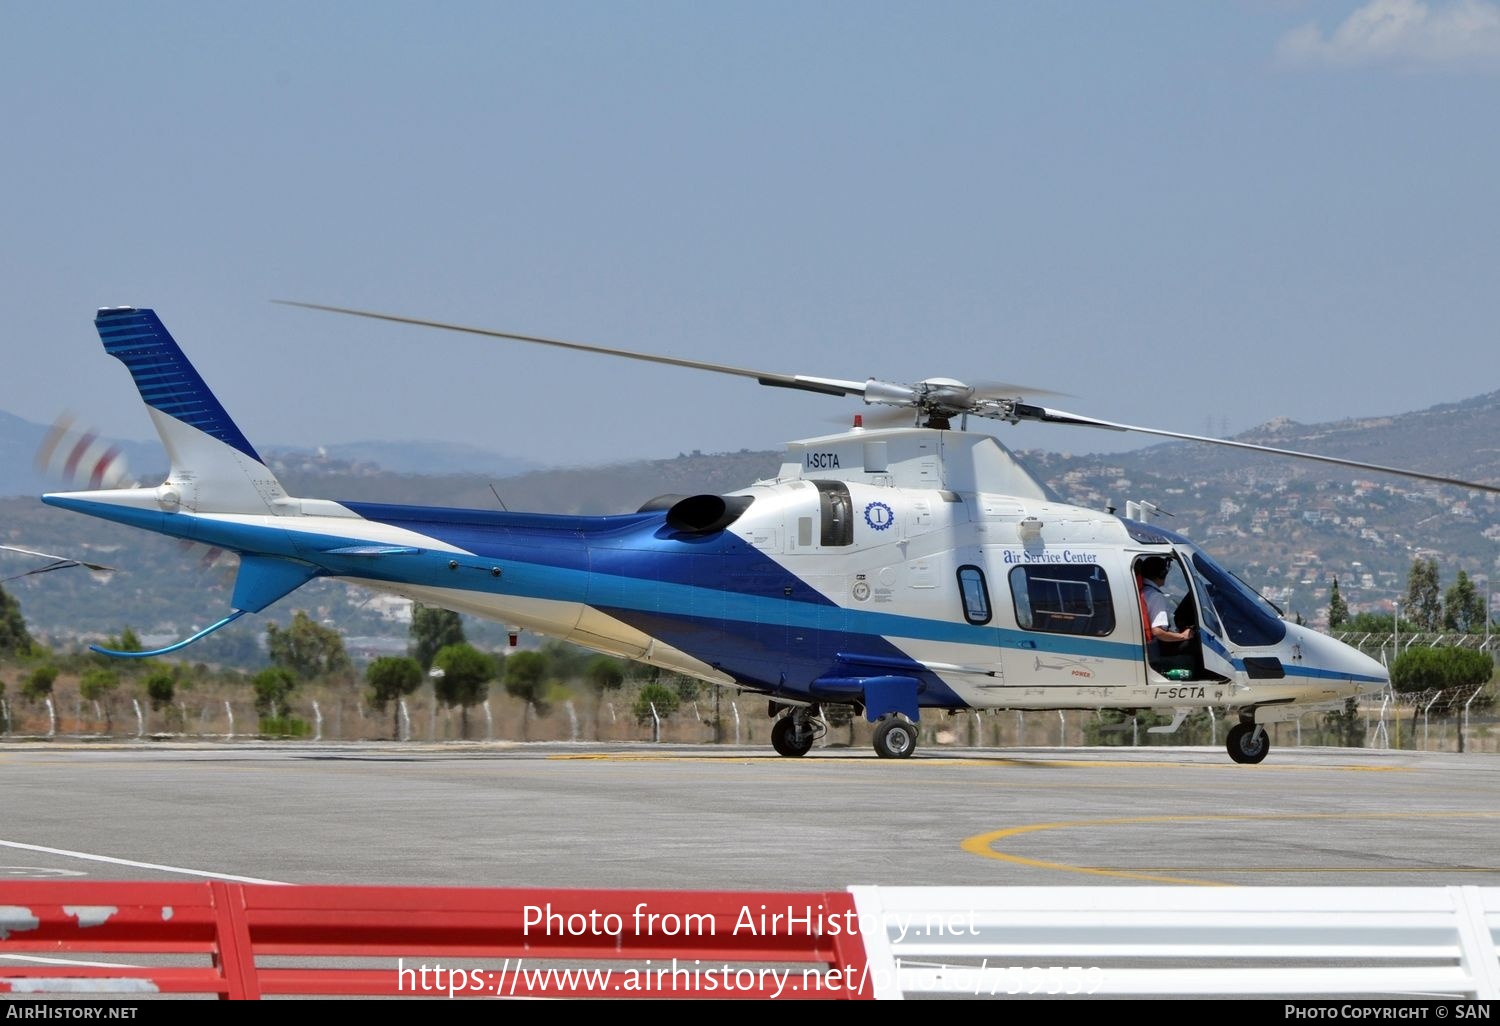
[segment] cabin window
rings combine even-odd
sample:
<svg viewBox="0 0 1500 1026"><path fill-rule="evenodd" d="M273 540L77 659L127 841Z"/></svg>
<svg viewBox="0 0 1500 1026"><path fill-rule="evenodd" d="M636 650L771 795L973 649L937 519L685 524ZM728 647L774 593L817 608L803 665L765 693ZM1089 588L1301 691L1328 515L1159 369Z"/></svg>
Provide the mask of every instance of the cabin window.
<svg viewBox="0 0 1500 1026"><path fill-rule="evenodd" d="M991 606L984 574L980 567L972 565L965 565L958 568L957 575L965 618L970 624L981 625L988 623L991 619Z"/></svg>
<svg viewBox="0 0 1500 1026"><path fill-rule="evenodd" d="M1102 637L1113 633L1115 617L1108 579L1101 567L1087 564L1071 565L1019 565L1011 570L1009 579L1018 625L1024 629L1052 633Z"/></svg>
<svg viewBox="0 0 1500 1026"><path fill-rule="evenodd" d="M820 544L825 547L850 545L853 541L852 501L847 485L839 481L817 480L813 482L819 493L821 518Z"/></svg>

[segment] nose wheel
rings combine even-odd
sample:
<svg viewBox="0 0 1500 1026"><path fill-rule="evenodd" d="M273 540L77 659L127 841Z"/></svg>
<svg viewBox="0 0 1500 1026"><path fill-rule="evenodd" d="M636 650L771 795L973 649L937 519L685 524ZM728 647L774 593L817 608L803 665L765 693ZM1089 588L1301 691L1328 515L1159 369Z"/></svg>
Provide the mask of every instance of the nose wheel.
<svg viewBox="0 0 1500 1026"><path fill-rule="evenodd" d="M1232 760L1241 764L1257 764L1264 760L1270 749L1269 739L1263 726L1255 724L1240 723L1231 728L1227 734L1226 747Z"/></svg>

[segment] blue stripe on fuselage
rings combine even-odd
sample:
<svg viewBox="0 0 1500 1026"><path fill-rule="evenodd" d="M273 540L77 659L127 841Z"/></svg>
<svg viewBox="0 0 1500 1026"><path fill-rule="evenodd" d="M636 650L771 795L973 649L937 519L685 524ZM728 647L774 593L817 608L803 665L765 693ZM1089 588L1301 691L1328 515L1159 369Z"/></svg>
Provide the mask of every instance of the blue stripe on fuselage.
<svg viewBox="0 0 1500 1026"><path fill-rule="evenodd" d="M749 684L774 690L783 679L803 686L833 668L838 652L853 649L864 655L909 658L888 637L978 645L996 649L1005 644L1036 648L1035 639L1018 632L951 621L846 608L819 592L774 559L729 531L693 536L669 530L662 512L604 517L579 517L344 503L363 517L433 537L483 556L501 560L530 576L544 576L548 584L534 596L582 601ZM1113 658L1133 658L1132 646L1089 638L1049 636L1048 651ZM963 704L937 676L923 671L922 705L950 707ZM585 579L563 587L564 576L587 570ZM577 597L578 586L586 589L586 598Z"/></svg>
<svg viewBox="0 0 1500 1026"><path fill-rule="evenodd" d="M212 543L234 551L263 553L308 561L328 576L586 604L611 615L752 686L774 689L782 679L800 687L831 670L840 651L887 657L907 656L889 638L976 645L985 648L1038 648L1036 635L1010 629L843 607L815 590L771 558L727 531L707 536L678 536L666 529L661 512L594 518L344 503L369 519L438 539L476 555L429 550L386 556L331 551L370 541L360 533L308 532L309 519L287 520L292 530L52 496L52 504L164 534ZM1044 644L1048 652L1116 659L1134 658L1135 645L1099 639L1048 634ZM962 705L936 676L923 672L923 705ZM343 525L329 517L315 523L332 529ZM504 568L499 578L487 572L491 565Z"/></svg>
<svg viewBox="0 0 1500 1026"><path fill-rule="evenodd" d="M1295 662L1290 664L1281 661L1283 671L1287 678L1306 678L1316 680L1344 680L1368 683L1386 683L1382 678L1360 674L1356 674L1343 670L1330 670ZM1204 630L1200 635L1204 644L1240 671L1245 673L1246 669L1243 656L1230 652L1220 639Z"/></svg>
<svg viewBox="0 0 1500 1026"><path fill-rule="evenodd" d="M487 558L522 564L534 575L552 575L554 586L529 595L586 602L596 607L661 612L677 615L784 623L813 630L828 630L841 623L856 636L886 635L938 641L1037 648L1035 633L976 626L964 622L845 608L822 594L766 554L728 531L701 536L679 534L666 528L662 512L601 517L577 517L345 503L348 508L369 519L433 537ZM1047 652L1117 658L1132 645L1085 637L1046 635ZM586 571L594 577L568 587L559 586L566 571Z"/></svg>
<svg viewBox="0 0 1500 1026"><path fill-rule="evenodd" d="M622 580L620 587L630 589L642 583L680 584L708 589L721 595L729 591L821 605L834 604L761 551L727 531L698 535L681 533L666 527L664 511L592 517L463 510L350 502L342 505L367 519L432 537L480 556L533 560L550 567L584 570ZM601 601L609 604L610 583L601 582Z"/></svg>

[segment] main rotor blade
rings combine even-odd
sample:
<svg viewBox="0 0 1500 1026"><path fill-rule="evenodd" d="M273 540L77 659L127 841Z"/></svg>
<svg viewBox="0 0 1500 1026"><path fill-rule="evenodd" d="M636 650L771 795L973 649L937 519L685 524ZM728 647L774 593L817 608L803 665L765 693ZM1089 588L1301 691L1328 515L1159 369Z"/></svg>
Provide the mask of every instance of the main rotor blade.
<svg viewBox="0 0 1500 1026"><path fill-rule="evenodd" d="M497 338L531 343L578 351L608 355L648 362L750 378L763 385L796 389L837 396L854 395L864 397L868 383L797 375L787 375L687 359L644 353L627 349L607 347L436 321L334 306L287 300L272 300L278 304Z"/></svg>
<svg viewBox="0 0 1500 1026"><path fill-rule="evenodd" d="M1014 416L1020 420L1102 428L1109 430L1141 433L1175 439L1205 443L1282 456L1291 457L1429 481L1469 489L1500 494L1500 486L1474 482L1401 468L1391 467L1348 459L1284 449L1244 442L1188 434L1111 422L1029 404L1017 403L1014 408Z"/></svg>
<svg viewBox="0 0 1500 1026"><path fill-rule="evenodd" d="M1002 381L980 381L973 384L976 400L989 399L1012 399L1023 396L1030 397L1058 396L1072 398L1072 394L1050 389L1037 388L1020 384Z"/></svg>

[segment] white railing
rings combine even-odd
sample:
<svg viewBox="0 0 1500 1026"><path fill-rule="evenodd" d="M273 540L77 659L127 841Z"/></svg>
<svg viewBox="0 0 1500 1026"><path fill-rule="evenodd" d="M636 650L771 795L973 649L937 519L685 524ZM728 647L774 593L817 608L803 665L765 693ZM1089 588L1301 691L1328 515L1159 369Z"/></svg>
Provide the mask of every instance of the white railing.
<svg viewBox="0 0 1500 1026"><path fill-rule="evenodd" d="M1326 997L1500 999L1500 888L1462 887L1074 887L958 888L851 886L876 997L1057 995Z"/></svg>

